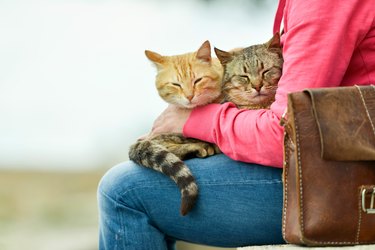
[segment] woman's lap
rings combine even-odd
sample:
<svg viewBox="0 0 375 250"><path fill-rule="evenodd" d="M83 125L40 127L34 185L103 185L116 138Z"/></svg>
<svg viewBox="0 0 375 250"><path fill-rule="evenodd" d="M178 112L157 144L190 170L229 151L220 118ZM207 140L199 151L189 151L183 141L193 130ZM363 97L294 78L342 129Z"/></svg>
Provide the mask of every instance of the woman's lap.
<svg viewBox="0 0 375 250"><path fill-rule="evenodd" d="M215 246L230 247L236 247L246 245L282 243L281 229L282 195L281 169L267 167L233 161L222 154L203 159L193 159L186 161L197 181L199 189L199 197L194 208L186 217L179 214L180 202L180 193L174 182L167 177L153 170L138 166L131 162L122 163L109 170L100 183L99 192L99 203L101 211L101 238L110 237L110 233L104 232L110 223L113 231L118 229L117 238L122 232L127 238L135 237L137 241L142 241L141 232L145 231L162 241L164 235L173 241L175 239ZM147 221L147 228L142 229L142 225L132 225L136 223L141 224L142 218ZM114 224L108 220L119 220ZM110 205L117 209L109 209ZM130 249L127 243L123 243ZM133 233L128 231L138 231Z"/></svg>

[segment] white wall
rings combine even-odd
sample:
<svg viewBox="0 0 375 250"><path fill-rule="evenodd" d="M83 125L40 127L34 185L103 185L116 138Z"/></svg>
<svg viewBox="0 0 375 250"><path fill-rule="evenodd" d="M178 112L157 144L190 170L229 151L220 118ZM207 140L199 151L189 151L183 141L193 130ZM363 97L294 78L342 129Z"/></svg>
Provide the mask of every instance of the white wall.
<svg viewBox="0 0 375 250"><path fill-rule="evenodd" d="M254 0L242 1L201 1L175 0L73 1L66 0L44 1L32 1L2 0L0 4L0 168L48 168L75 169L105 167L127 159L127 148L138 136L147 132L155 118L166 105L157 95L153 82L155 71L144 55L144 49L150 49L167 55L189 52L197 49L207 38L215 46L224 50L264 42L271 37L273 20L277 0L264 1L257 6Z"/></svg>

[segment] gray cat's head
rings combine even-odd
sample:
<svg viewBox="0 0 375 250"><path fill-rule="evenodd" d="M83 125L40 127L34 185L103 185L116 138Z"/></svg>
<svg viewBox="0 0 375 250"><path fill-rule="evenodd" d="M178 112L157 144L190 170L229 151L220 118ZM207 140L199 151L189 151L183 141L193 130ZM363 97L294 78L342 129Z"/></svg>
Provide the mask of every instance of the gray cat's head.
<svg viewBox="0 0 375 250"><path fill-rule="evenodd" d="M273 36L271 40L266 43L258 45L253 45L242 49L238 49L227 52L215 48L215 52L217 56L224 68L224 72L222 86L226 101L231 101L239 107L252 109L261 108L268 108L274 100L275 93L277 88L277 84L281 76L283 63L282 52L280 44L280 36L278 33Z"/></svg>

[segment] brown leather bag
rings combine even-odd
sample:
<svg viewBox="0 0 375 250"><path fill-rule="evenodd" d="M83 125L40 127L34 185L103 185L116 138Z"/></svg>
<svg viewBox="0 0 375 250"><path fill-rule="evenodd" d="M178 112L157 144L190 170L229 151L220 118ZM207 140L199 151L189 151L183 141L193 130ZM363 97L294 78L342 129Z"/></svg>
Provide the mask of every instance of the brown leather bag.
<svg viewBox="0 0 375 250"><path fill-rule="evenodd" d="M375 85L314 89L288 94L288 103L287 116L283 119L285 128L284 145L284 167L283 178L284 184L283 237L289 243L313 246L342 245L370 244L375 242Z"/></svg>

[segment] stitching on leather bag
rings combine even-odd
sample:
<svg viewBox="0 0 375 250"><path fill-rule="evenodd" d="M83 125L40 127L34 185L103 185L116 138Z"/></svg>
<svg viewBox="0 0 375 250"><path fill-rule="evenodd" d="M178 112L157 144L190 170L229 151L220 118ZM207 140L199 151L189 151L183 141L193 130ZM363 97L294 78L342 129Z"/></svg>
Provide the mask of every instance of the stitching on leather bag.
<svg viewBox="0 0 375 250"><path fill-rule="evenodd" d="M289 161L289 157L290 149L288 149L288 153L285 151L284 171L285 175L284 176L284 202L283 219L282 230L283 238L286 239L286 217L288 202L288 178ZM284 141L284 150L286 150L287 148L287 140L291 139L290 138L290 135L289 137L286 131L283 133L285 133L284 137L288 136L288 138L285 138Z"/></svg>
<svg viewBox="0 0 375 250"><path fill-rule="evenodd" d="M303 210L303 195L302 176L302 171L300 155L300 146L299 135L299 131L295 116L294 117L295 126L296 136L297 156L298 162L298 170L300 190L300 215L301 233L301 237L300 239L302 243L305 243L303 239L304 237L304 229Z"/></svg>
<svg viewBox="0 0 375 250"><path fill-rule="evenodd" d="M358 201L358 206L359 216L358 220L357 229L356 239L355 240L357 245L359 243L359 239L361 227L362 214L361 199L361 192L359 192Z"/></svg>
<svg viewBox="0 0 375 250"><path fill-rule="evenodd" d="M360 95L363 105L365 109L365 112L372 128L374 135L375 137L375 127L372 121L371 115L370 114L364 97L360 87L357 85L354 86L357 88L357 89ZM372 85L371 85L374 89L375 91L375 87Z"/></svg>

